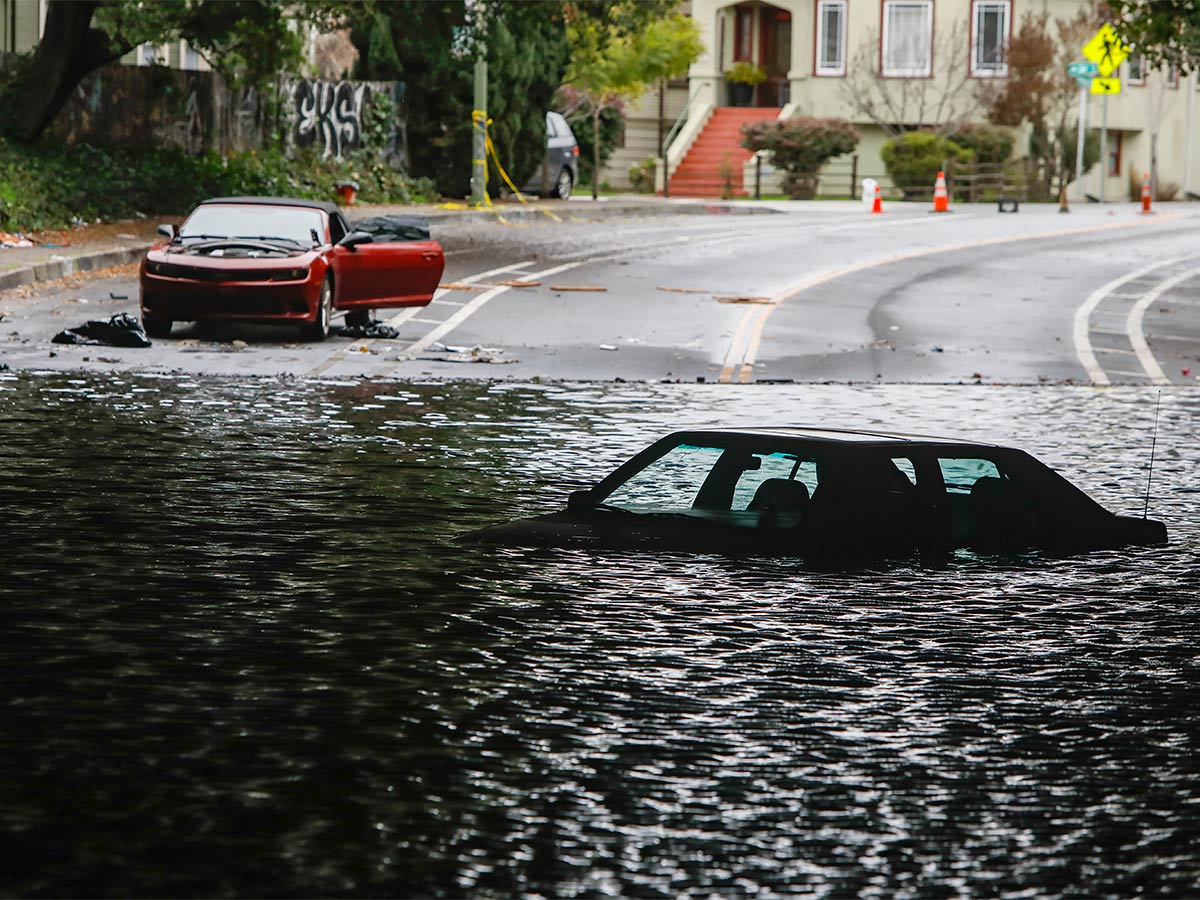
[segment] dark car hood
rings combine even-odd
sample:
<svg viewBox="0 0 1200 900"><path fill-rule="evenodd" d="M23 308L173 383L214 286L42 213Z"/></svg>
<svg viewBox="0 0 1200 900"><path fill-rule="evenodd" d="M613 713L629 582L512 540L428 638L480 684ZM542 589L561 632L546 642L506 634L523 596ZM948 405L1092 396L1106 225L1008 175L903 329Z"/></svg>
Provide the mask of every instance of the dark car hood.
<svg viewBox="0 0 1200 900"><path fill-rule="evenodd" d="M274 251L266 249L266 245L255 247L253 242L195 248L169 244L163 244L153 248L147 253L147 259L153 262L217 268L240 267L244 266L258 268L277 266L289 268L311 264L319 255L319 249L300 249L279 247Z"/></svg>

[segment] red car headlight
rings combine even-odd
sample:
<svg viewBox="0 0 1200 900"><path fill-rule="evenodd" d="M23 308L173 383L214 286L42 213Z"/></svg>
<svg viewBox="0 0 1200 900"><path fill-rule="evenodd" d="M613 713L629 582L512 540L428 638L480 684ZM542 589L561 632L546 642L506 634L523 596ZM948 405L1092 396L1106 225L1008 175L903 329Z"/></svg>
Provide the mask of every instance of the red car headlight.
<svg viewBox="0 0 1200 900"><path fill-rule="evenodd" d="M275 280L291 281L306 280L309 276L309 267L282 270L275 276Z"/></svg>

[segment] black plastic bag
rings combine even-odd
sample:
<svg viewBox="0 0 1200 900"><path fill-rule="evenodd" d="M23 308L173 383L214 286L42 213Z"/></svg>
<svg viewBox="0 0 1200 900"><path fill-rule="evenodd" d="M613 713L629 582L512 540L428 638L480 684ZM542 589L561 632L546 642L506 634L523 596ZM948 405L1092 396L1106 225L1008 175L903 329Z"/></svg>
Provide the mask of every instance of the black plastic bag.
<svg viewBox="0 0 1200 900"><path fill-rule="evenodd" d="M142 348L152 346L138 320L125 313L114 314L108 321L91 320L81 326L64 330L53 337L52 342L57 344L96 345Z"/></svg>

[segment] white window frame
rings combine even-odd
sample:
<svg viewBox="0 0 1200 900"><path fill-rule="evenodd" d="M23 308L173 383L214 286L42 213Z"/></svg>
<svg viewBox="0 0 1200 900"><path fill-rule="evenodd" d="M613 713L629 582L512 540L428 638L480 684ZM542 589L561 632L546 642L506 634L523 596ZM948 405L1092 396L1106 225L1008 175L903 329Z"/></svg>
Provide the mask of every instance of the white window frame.
<svg viewBox="0 0 1200 900"><path fill-rule="evenodd" d="M846 60L848 0L818 0L817 7L816 59L814 61L814 73L819 76L844 76L846 72ZM827 55L826 30L823 19L826 11L837 10L840 21L835 65L825 65L824 61Z"/></svg>
<svg viewBox="0 0 1200 900"><path fill-rule="evenodd" d="M1135 51L1130 53L1128 60L1126 64L1127 70L1127 81L1130 86L1144 86L1146 82L1147 67L1145 57ZM1137 67L1135 71L1135 59L1137 63Z"/></svg>
<svg viewBox="0 0 1200 900"><path fill-rule="evenodd" d="M973 0L971 12L971 75L977 77L1006 77L1008 73L1007 54L1008 37L1011 27L1011 0ZM982 13L1000 11L1002 18L999 36L1003 45L1000 49L1001 62L997 63L986 63L980 59L983 48L980 42L980 21Z"/></svg>
<svg viewBox="0 0 1200 900"><path fill-rule="evenodd" d="M933 35L933 0L884 0L882 13L881 50L881 72L884 77L930 77L932 73ZM889 67L889 51L892 37L889 25L890 18L889 11L892 7L919 7L925 9L927 18L925 62L923 66L911 68Z"/></svg>

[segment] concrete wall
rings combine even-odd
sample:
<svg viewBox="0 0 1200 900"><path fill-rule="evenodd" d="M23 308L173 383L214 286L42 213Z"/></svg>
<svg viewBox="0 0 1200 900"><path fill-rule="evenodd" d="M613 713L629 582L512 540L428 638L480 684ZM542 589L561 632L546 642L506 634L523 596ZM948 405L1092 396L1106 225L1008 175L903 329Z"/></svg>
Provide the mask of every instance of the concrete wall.
<svg viewBox="0 0 1200 900"><path fill-rule="evenodd" d="M264 93L251 88L231 88L219 74L209 71L182 71L161 66L127 66L116 63L95 72L81 83L51 128L51 134L65 141L118 145L171 144L193 153L214 150L221 153L259 148L272 140L271 134L281 131L290 145L314 147L327 156L341 156L363 145L371 137L366 120L372 104L382 97L395 99L396 85L390 82L329 82L307 79L279 82L274 90ZM397 135L377 149L404 157L402 113L397 105Z"/></svg>

